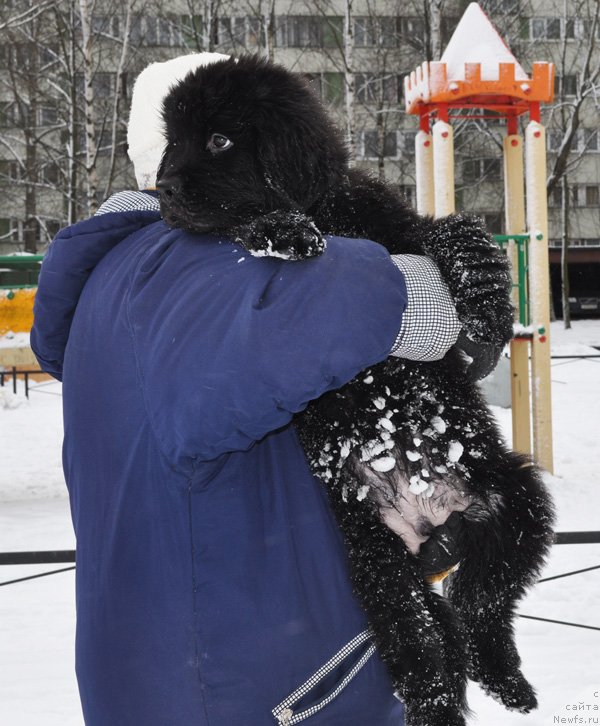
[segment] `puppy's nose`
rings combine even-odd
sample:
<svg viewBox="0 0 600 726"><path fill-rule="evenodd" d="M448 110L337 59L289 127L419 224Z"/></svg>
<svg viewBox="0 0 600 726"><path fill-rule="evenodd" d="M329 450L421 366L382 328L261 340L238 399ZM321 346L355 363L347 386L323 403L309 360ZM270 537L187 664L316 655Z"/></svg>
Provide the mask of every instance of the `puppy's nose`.
<svg viewBox="0 0 600 726"><path fill-rule="evenodd" d="M182 184L181 181L181 177L174 175L169 175L161 178L157 183L158 190L168 198L170 198L179 193L180 193Z"/></svg>

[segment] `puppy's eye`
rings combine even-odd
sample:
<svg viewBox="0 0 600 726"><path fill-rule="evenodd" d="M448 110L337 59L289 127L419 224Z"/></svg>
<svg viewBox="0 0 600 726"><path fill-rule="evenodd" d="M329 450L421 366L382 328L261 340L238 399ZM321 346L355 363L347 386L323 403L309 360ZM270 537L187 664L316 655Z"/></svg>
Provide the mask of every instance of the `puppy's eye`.
<svg viewBox="0 0 600 726"><path fill-rule="evenodd" d="M214 133L210 138L207 144L207 149L213 153L218 153L227 150L233 146L233 142L228 138L222 134Z"/></svg>

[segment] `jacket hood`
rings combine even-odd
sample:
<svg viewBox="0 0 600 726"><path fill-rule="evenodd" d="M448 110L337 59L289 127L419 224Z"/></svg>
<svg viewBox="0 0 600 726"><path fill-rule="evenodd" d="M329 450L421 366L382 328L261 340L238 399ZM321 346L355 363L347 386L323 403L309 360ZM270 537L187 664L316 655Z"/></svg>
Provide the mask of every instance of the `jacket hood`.
<svg viewBox="0 0 600 726"><path fill-rule="evenodd" d="M31 332L31 346L42 368L61 381L63 361L72 321L80 297L87 281L94 269L106 254L128 236L146 226L160 221L160 213L156 211L130 211L104 214L75 224L60 231L50 246L42 264L34 307L34 325Z"/></svg>

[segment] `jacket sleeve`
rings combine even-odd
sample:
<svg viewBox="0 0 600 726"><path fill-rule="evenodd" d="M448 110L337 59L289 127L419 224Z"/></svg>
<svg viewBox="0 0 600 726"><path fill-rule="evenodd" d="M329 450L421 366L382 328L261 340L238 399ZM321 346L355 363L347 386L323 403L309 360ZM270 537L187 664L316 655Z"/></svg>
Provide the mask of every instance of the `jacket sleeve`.
<svg viewBox="0 0 600 726"><path fill-rule="evenodd" d="M60 231L49 247L42 265L34 305L34 323L30 337L31 347L42 369L57 379L62 380L64 356L72 321L80 295L97 263L128 235L160 219L158 212L146 211L135 211L122 214L108 214L100 219L94 218L82 221Z"/></svg>
<svg viewBox="0 0 600 726"><path fill-rule="evenodd" d="M407 298L404 278L384 248L370 241L331 238L323 256L300 262L252 258L238 250L221 254L225 261L188 267L176 282L181 295L166 295L159 262L147 261L132 291L130 306L135 348L148 410L157 436L169 459L211 460L226 452L247 449L252 443L284 425L311 400L350 381L359 371L388 357L399 331Z"/></svg>

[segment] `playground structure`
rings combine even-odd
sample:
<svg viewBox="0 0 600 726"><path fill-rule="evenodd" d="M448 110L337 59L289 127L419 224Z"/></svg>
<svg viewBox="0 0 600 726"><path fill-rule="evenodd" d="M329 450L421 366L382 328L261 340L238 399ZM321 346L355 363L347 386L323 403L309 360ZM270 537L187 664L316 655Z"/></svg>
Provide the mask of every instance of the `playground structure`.
<svg viewBox="0 0 600 726"><path fill-rule="evenodd" d="M510 347L513 447L534 457L548 471L553 472L549 327L550 311L547 198L546 193L546 138L540 115L540 104L552 102L554 91L554 66L550 63L534 63L531 78L527 75L477 3L470 3L439 62L426 62L404 79L406 112L420 116L420 128L415 140L417 208L419 213L440 217L455 212L453 120L459 118L506 119L507 132L503 144L505 215L506 234L496 240L506 247L512 263L514 297L518 326ZM530 114L524 139L519 133L519 116Z"/></svg>
<svg viewBox="0 0 600 726"><path fill-rule="evenodd" d="M38 368L37 361L27 342L18 337L19 333L28 334L33 324L33 307L37 286L37 280L43 255L0 255L0 367L13 370L13 377L17 370Z"/></svg>

